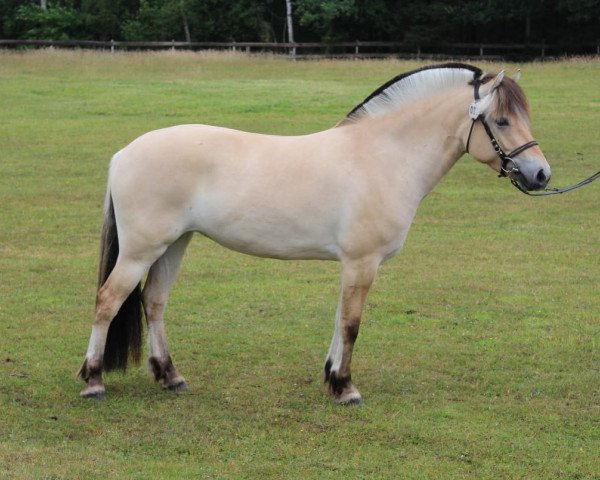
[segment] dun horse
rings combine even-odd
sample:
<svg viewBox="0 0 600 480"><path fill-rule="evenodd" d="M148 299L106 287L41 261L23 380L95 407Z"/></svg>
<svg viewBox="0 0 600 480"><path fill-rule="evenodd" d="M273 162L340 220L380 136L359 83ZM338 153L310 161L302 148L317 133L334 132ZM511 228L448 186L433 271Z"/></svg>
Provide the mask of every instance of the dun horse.
<svg viewBox="0 0 600 480"><path fill-rule="evenodd" d="M157 381L161 380L166 390L180 390L188 386L169 356L163 317L167 300L191 236L197 231L226 247L250 255L283 259L320 259L341 261L341 286L332 341L324 364L325 378L334 401L345 405L363 401L351 378L351 361L365 300L379 266L401 248L420 202L466 151L525 190L544 189L550 178L550 167L530 133L527 101L515 78L485 74L478 68L462 64L446 64L422 68L399 76L380 87L333 128L305 136L268 136L203 125L182 125L146 133L117 153L111 161L107 188L95 319L85 361L78 374L87 384L80 394L84 397L103 398L105 393L101 372L126 368L128 359L140 360L142 305L148 328L149 362Z"/></svg>

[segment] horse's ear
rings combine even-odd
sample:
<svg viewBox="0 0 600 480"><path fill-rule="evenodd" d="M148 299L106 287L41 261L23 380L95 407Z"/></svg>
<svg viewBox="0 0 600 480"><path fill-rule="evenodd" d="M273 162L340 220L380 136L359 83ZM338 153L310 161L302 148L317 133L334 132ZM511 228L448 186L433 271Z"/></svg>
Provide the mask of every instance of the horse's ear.
<svg viewBox="0 0 600 480"><path fill-rule="evenodd" d="M490 89L490 92L494 91L501 83L504 78L505 74L505 71L503 70L499 73L498 73L494 80L494 81Z"/></svg>
<svg viewBox="0 0 600 480"><path fill-rule="evenodd" d="M491 95L499 86L503 80L505 75L505 71L503 70L495 76L493 81L491 83L489 80L482 85L486 88L482 88L480 93L482 99L486 97ZM491 78L491 75L486 78Z"/></svg>
<svg viewBox="0 0 600 480"><path fill-rule="evenodd" d="M521 70L519 69L518 68L516 72L513 76L512 79L516 82L518 82L520 80L521 76Z"/></svg>

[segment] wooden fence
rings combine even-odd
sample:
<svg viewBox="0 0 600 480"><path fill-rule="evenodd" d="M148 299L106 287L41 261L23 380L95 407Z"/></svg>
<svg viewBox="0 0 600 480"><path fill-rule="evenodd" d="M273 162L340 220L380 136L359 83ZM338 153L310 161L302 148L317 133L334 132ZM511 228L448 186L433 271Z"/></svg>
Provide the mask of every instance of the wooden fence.
<svg viewBox="0 0 600 480"><path fill-rule="evenodd" d="M190 50L194 51L207 50L225 50L252 53L269 53L286 55L296 59L321 58L369 58L388 57L411 58L469 58L534 60L578 55L589 56L600 56L600 40L594 43L573 45L533 44L478 44L474 43L420 44L397 42L365 42L301 43L237 42L182 42L178 41L162 42L138 42L70 40L61 41L49 40L22 40L0 39L0 48L38 48L43 47L97 49L114 51L121 50Z"/></svg>

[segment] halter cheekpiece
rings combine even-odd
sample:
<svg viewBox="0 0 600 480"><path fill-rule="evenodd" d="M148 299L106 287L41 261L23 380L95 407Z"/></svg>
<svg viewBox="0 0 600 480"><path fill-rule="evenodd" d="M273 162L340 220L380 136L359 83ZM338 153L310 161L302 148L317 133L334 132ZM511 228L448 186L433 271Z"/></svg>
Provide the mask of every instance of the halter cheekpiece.
<svg viewBox="0 0 600 480"><path fill-rule="evenodd" d="M474 101L470 106L469 111L469 115L472 121L466 145L466 151L469 152L469 145L474 126L477 121L481 122L487 134L496 153L501 160L501 167L499 177L505 177L512 173L518 173L519 170L513 158L529 148L538 145L537 141L533 140L518 147L506 154L495 137L490 127L485 118L484 112L481 112L478 107L478 103L480 99L479 89L482 84L480 74L473 79L474 95ZM514 165L509 169L508 166L509 161Z"/></svg>

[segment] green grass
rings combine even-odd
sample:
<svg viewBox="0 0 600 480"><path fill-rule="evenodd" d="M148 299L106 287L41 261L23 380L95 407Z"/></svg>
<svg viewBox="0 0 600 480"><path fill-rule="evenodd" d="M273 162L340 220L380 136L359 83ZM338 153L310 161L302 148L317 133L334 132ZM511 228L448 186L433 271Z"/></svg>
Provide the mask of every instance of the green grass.
<svg viewBox="0 0 600 480"><path fill-rule="evenodd" d="M354 377L366 400L360 409L333 406L322 384L321 367L330 340L337 297L339 264L327 262L277 262L235 254L199 237L193 241L171 300L167 321L174 360L190 384L190 390L174 396L161 392L143 365L106 378L108 398L103 402L81 401L75 373L82 362L89 336L94 303L98 236L109 156L144 131L179 123L207 123L278 134L300 134L330 127L374 89L394 75L423 64L397 61L295 62L269 57L182 53L110 54L86 52L0 53L0 473L9 479L154 478L524 478L600 479L600 350L599 183L562 196L529 199L466 156L422 204L404 250L382 268L369 299L354 359ZM568 185L599 170L600 63L596 60L523 65L522 83L531 102L533 130L554 170L553 185ZM485 64L488 71L517 66Z"/></svg>

